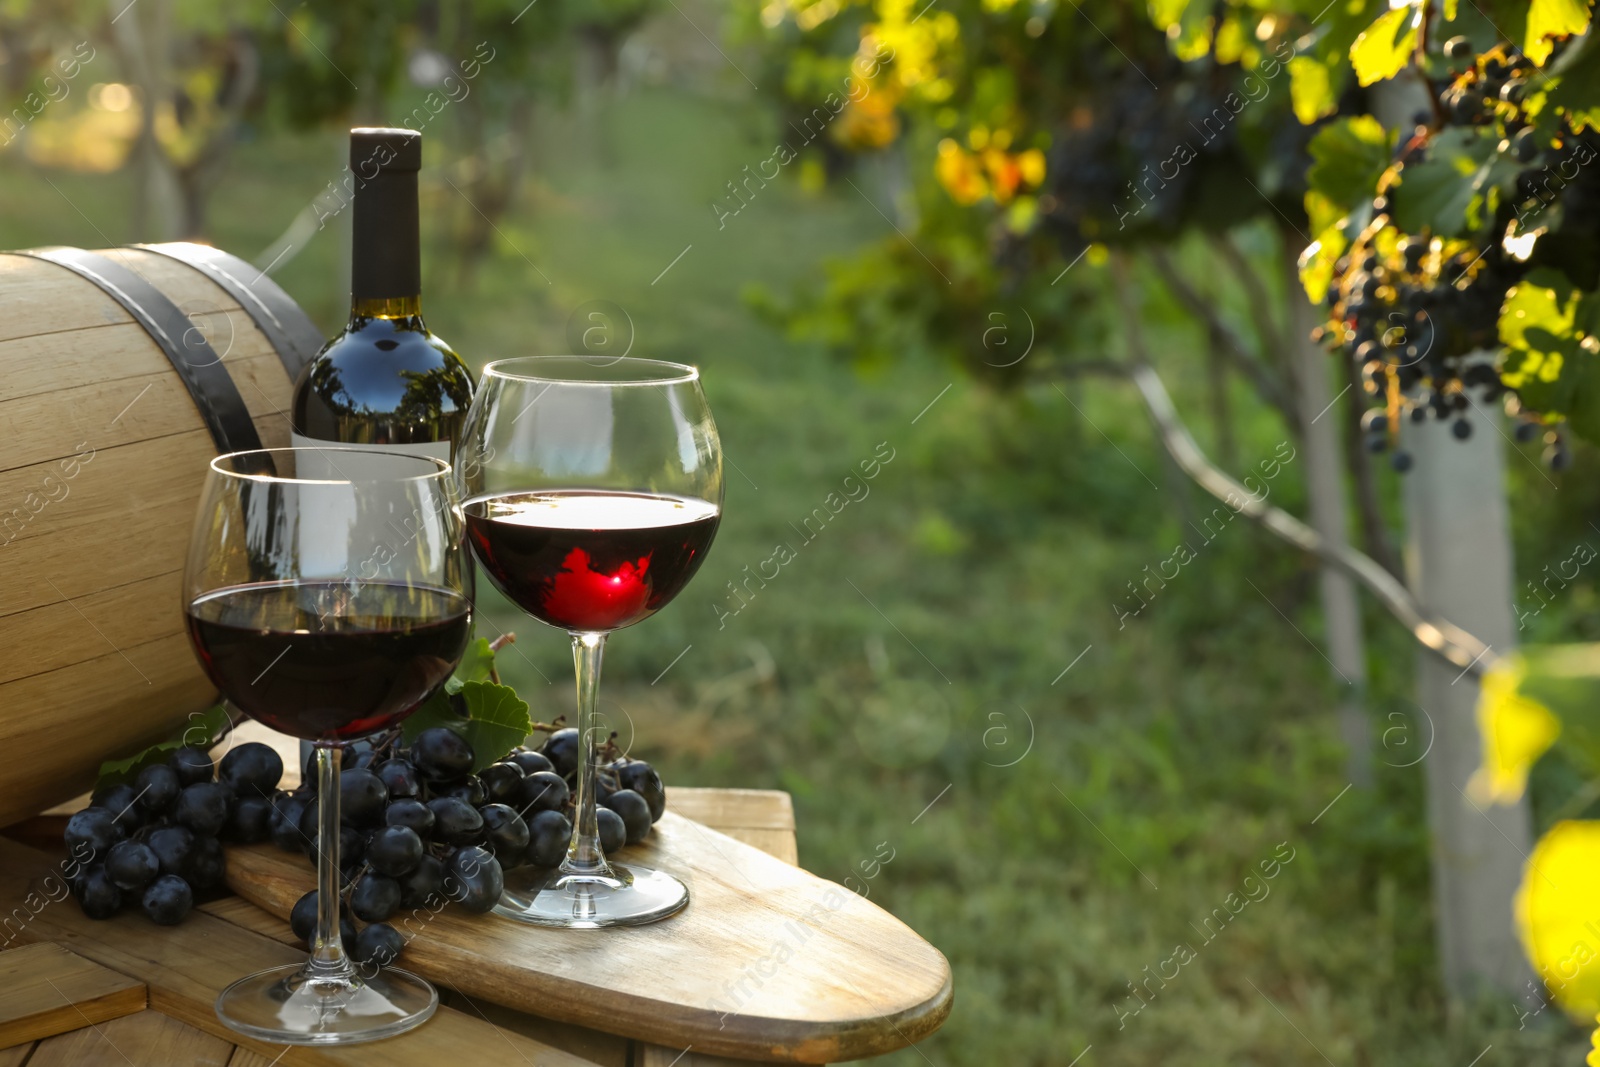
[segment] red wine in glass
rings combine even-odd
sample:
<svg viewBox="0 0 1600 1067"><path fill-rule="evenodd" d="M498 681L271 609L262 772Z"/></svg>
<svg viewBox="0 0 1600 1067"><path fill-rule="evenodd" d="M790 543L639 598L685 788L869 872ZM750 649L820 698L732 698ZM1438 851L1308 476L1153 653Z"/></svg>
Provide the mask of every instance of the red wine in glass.
<svg viewBox="0 0 1600 1067"><path fill-rule="evenodd" d="M190 636L208 676L246 715L279 731L308 740L335 741L369 736L404 719L447 679L463 653L470 634L471 604L463 594L437 588L389 583L309 580L255 583L217 589L192 600L186 611Z"/></svg>
<svg viewBox="0 0 1600 1067"><path fill-rule="evenodd" d="M691 497L583 489L506 493L472 500L465 507L468 534L484 571L507 597L541 621L574 632L606 632L637 623L660 609L681 591L702 563L720 522L720 508L711 502Z"/></svg>

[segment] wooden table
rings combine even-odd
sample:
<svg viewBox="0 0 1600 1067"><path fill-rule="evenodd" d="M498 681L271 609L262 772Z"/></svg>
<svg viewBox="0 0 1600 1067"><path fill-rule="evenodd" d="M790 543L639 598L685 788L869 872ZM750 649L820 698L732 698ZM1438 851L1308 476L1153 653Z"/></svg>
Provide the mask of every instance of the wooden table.
<svg viewBox="0 0 1600 1067"><path fill-rule="evenodd" d="M169 930L88 921L71 901L47 902L24 923L0 919L0 1067L52 1067L90 1063L158 1067L187 1064L235 1067L318 1064L442 1067L469 1059L534 1067L726 1067L736 1062L642 1043L512 1011L440 986L441 1008L430 1023L397 1039L339 1049L275 1045L243 1038L222 1026L211 1008L219 989L246 972L304 956L285 922L232 896L206 904L176 930L189 932L179 953ZM669 808L793 864L798 861L792 804L787 793L772 791L669 788ZM9 840L0 840L0 901L22 901L61 856L61 819L41 817L4 831Z"/></svg>

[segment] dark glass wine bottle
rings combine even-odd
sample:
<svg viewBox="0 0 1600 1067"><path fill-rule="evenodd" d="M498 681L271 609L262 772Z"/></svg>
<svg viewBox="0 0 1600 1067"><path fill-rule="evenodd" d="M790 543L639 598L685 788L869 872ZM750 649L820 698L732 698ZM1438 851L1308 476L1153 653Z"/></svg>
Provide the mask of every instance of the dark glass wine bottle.
<svg viewBox="0 0 1600 1067"><path fill-rule="evenodd" d="M465 363L443 340L429 331L421 313L417 179L421 161L421 133L403 128L358 128L351 130L350 161L354 190L350 319L305 368L295 386L292 411L295 445L343 443L450 459L453 442L470 405L473 383Z"/></svg>

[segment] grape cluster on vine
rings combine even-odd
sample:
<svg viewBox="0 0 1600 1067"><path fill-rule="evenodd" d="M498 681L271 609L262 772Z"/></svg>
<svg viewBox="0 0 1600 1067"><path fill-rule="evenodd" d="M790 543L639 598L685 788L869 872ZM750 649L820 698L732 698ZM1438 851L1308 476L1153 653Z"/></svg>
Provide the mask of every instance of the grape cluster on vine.
<svg viewBox="0 0 1600 1067"><path fill-rule="evenodd" d="M1469 438L1473 428L1465 413L1476 403L1498 403L1507 394L1494 360L1504 295L1532 269L1563 253L1562 241L1546 239L1553 228L1580 229L1600 222L1600 177L1578 164L1594 158L1598 147L1593 132L1577 133L1562 117L1551 134L1527 105L1538 70L1518 49L1505 43L1480 56L1465 37L1447 40L1433 66L1442 76L1427 80L1434 97L1432 110L1416 115L1413 132L1400 138L1396 158L1370 205L1370 220L1335 265L1335 283L1329 288L1330 322L1317 335L1357 363L1367 395L1377 403L1361 420L1368 448L1379 453L1394 445L1401 421L1450 420L1456 438ZM1497 137L1495 162L1517 167L1514 177L1503 181L1505 195L1484 195L1483 221L1471 238L1405 233L1398 224L1394 199L1423 194L1406 188L1407 172L1431 160L1450 131L1464 131L1454 136ZM1525 412L1513 394L1506 407L1519 417L1515 436L1523 443L1546 431L1546 461L1557 470L1569 465L1571 455L1558 428L1546 429L1536 412ZM1411 468L1410 454L1395 450L1390 463L1399 472Z"/></svg>

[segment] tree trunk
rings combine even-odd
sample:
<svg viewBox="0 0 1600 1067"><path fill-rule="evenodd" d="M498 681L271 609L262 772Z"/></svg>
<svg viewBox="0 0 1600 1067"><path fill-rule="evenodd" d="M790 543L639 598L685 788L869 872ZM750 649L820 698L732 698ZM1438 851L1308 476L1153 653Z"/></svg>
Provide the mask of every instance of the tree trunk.
<svg viewBox="0 0 1600 1067"><path fill-rule="evenodd" d="M1335 395L1330 385L1331 361L1325 350L1308 339L1317 314L1300 289L1290 234L1283 241L1289 278L1288 346L1305 458L1304 462L1311 526L1332 543L1348 545L1343 462ZM1346 774L1354 785L1367 788L1373 782L1373 758L1370 727L1365 708L1367 678L1359 603L1354 583L1344 573L1324 564L1320 578L1326 630L1327 653L1340 688L1338 726L1347 753Z"/></svg>

